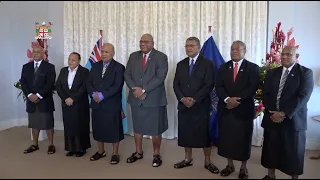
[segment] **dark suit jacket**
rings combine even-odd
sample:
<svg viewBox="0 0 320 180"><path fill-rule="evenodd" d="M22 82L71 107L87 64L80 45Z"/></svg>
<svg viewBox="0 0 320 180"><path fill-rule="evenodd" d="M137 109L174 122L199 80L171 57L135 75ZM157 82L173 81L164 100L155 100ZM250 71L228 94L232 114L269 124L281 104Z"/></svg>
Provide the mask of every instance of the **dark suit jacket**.
<svg viewBox="0 0 320 180"><path fill-rule="evenodd" d="M62 101L62 107L67 106L64 101L69 97L73 98L74 104L82 103L87 104L89 104L88 97L87 88L86 90L86 85L89 74L89 70L79 65L75 76L74 79L71 89L69 89L68 84L68 76L69 74L68 67L65 67L61 69L59 76L56 82L56 87L58 94L60 97Z"/></svg>
<svg viewBox="0 0 320 180"><path fill-rule="evenodd" d="M218 113L220 117L228 113L233 112L237 118L242 119L245 121L252 121L255 117L255 110L254 97L259 85L259 66L255 64L244 59L238 71L237 77L235 82L233 82L233 64L232 60L229 61L221 65L219 70L216 84L216 88L217 94L219 98L218 107ZM241 104L237 107L230 110L226 108L226 103L223 101L228 97L239 97L242 99L240 100Z"/></svg>
<svg viewBox="0 0 320 180"><path fill-rule="evenodd" d="M92 68L90 72L87 84L87 88L89 95L92 99L91 100L91 109L102 109L106 111L120 111L122 108L122 91L124 83L124 75L125 67L117 61L112 60L107 68L103 78L102 77L103 62L101 61L97 63L93 64ZM95 91L103 93L104 100L99 103L97 103L93 100L92 95Z"/></svg>
<svg viewBox="0 0 320 180"><path fill-rule="evenodd" d="M26 103L26 111L29 113L34 113L36 109L36 106L38 106L40 112L51 112L55 110L54 105L53 97L53 93L56 76L55 68L54 65L47 62L43 60L40 65L38 69L36 75L34 72L34 62L30 62L24 65L23 66L20 80L23 93L26 97L31 93L35 93L33 94L39 93L43 98L43 99L38 98L40 99L40 103L34 103L27 98Z"/></svg>
<svg viewBox="0 0 320 180"><path fill-rule="evenodd" d="M284 86L282 92L279 104L280 112L283 111L286 115L286 119L281 123L275 123L271 120L269 111L277 111L276 104L277 95L281 78L283 68L279 67L274 69L272 69L267 72L263 90L262 99L263 103L265 107L265 112L262 123L262 128L276 128L285 126L293 130L298 131L307 130L307 103L312 93L314 85L313 80L313 74L312 70L305 67L299 64L295 64L291 70L288 76Z"/></svg>
<svg viewBox="0 0 320 180"><path fill-rule="evenodd" d="M208 109L208 113L212 109L211 102L211 93L214 87L215 82L215 78L214 63L201 55L199 55L194 66L192 70L191 76L189 76L189 57L186 58L178 63L177 66L173 84L174 91L177 98L179 102L178 105L178 110L188 109L180 100L184 97L194 97L197 106L201 106Z"/></svg>
<svg viewBox="0 0 320 180"><path fill-rule="evenodd" d="M145 70L142 67L143 53L140 51L135 52L130 55L125 72L125 79L126 83L130 90L128 95L128 99L127 101L130 105L135 106L139 106L143 105L145 107L158 107L167 105L166 91L164 82L166 78L168 71L168 60L167 55L155 49L153 49L149 56L147 62ZM134 97L132 87L143 87L146 91L148 97L144 100L140 100Z"/></svg>

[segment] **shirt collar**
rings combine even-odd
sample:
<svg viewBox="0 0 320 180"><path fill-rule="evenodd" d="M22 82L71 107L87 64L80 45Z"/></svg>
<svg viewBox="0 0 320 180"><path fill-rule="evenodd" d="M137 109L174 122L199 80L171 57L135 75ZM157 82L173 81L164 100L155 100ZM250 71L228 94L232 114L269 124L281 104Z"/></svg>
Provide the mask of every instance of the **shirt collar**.
<svg viewBox="0 0 320 180"><path fill-rule="evenodd" d="M284 72L288 69L288 70L290 73L292 69L295 64L294 62L294 64L289 67L290 68L287 68L283 66L283 70Z"/></svg>
<svg viewBox="0 0 320 180"><path fill-rule="evenodd" d="M41 61L32 61L34 62L34 66L35 66L37 62L38 66L38 68L43 60L39 60Z"/></svg>
<svg viewBox="0 0 320 180"><path fill-rule="evenodd" d="M111 61L107 63L103 62L103 66L109 66L109 65L112 60Z"/></svg>
<svg viewBox="0 0 320 180"><path fill-rule="evenodd" d="M76 72L79 66L79 65L72 71L70 67L68 67L68 71L71 72Z"/></svg>
<svg viewBox="0 0 320 180"><path fill-rule="evenodd" d="M241 60L237 62L233 61L232 60L233 64L234 66L236 62L237 64L238 62L238 67L241 66L242 63L244 59L241 59Z"/></svg>
<svg viewBox="0 0 320 180"><path fill-rule="evenodd" d="M199 53L194 57L195 58L189 57L189 64L191 64L192 58L194 60L194 64L195 64L198 58L199 54Z"/></svg>

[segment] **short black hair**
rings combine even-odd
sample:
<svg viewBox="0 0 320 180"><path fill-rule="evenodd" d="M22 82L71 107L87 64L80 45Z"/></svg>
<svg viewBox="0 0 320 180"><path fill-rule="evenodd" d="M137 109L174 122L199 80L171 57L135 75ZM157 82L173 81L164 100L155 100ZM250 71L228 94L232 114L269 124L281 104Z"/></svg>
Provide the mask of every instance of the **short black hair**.
<svg viewBox="0 0 320 180"><path fill-rule="evenodd" d="M196 41L196 44L200 46L200 40L196 37L190 37L185 41Z"/></svg>
<svg viewBox="0 0 320 180"><path fill-rule="evenodd" d="M73 54L78 56L79 62L81 59L81 55L80 54L76 52L72 52L71 54L70 52L70 55Z"/></svg>
<svg viewBox="0 0 320 180"><path fill-rule="evenodd" d="M237 40L232 43L238 43L242 46L245 51L246 49L246 44L243 42L239 40Z"/></svg>

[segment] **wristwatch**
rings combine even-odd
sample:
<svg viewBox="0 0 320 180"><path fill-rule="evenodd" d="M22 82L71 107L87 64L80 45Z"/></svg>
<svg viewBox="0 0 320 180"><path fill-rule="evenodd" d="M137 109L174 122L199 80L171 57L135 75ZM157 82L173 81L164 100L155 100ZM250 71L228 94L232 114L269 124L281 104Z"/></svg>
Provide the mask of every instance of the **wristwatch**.
<svg viewBox="0 0 320 180"><path fill-rule="evenodd" d="M145 93L147 91L144 89L142 89L142 92Z"/></svg>

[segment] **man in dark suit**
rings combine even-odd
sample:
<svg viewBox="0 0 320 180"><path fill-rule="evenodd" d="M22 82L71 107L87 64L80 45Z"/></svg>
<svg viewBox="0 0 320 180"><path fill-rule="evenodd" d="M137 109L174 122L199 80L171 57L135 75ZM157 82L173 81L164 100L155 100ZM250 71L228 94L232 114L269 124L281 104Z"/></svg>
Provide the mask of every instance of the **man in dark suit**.
<svg viewBox="0 0 320 180"><path fill-rule="evenodd" d="M113 153L111 159L111 164L119 164L120 158L118 151L119 147L119 142L124 139L124 134L123 130L121 113L122 105L122 90L124 83L124 75L125 67L113 59L115 53L113 44L107 43L102 46L101 51L101 61L97 63L93 64L92 68L90 72L88 80L87 85L88 92L91 98L92 118L92 124L93 136L96 141L98 141L98 146L99 150L89 160L94 161L106 156L104 148L104 143L113 143Z"/></svg>
<svg viewBox="0 0 320 180"><path fill-rule="evenodd" d="M179 102L178 107L178 145L185 148L185 159L175 164L174 167L178 169L193 165L192 164L192 148L203 148L205 159L204 167L213 173L217 174L219 171L217 167L211 163L210 159L211 153L211 142L209 129L210 113L212 108L211 103L211 93L214 87L215 81L214 63L199 54L201 47L199 38L193 37L189 37L186 41L185 50L188 57L178 63L173 83L174 92Z"/></svg>
<svg viewBox="0 0 320 180"><path fill-rule="evenodd" d="M251 154L251 146L253 126L253 121L255 118L255 110L254 97L259 85L259 66L245 59L244 58L246 51L246 45L241 41L234 41L231 47L231 60L220 66L216 84L216 89L219 99L218 106L219 124L218 122L219 134L218 154L228 159L228 165L220 172L221 176L228 176L235 171L233 160L243 161L239 173L239 179L248 179L248 171L246 167L246 163Z"/></svg>
<svg viewBox="0 0 320 180"><path fill-rule="evenodd" d="M28 63L24 65L22 71L20 80L23 93L28 97L26 101L26 110L28 113L28 127L32 128L33 144L29 148L24 151L24 153L30 153L35 151L39 149L38 142L39 134L40 130L46 130L49 142L48 154L52 154L55 153L55 147L53 144L54 124L54 120L53 111L55 110L54 105L53 97L53 93L56 75L55 66L43 60L44 51L41 46L34 47L32 53L34 61Z"/></svg>
<svg viewBox="0 0 320 180"><path fill-rule="evenodd" d="M288 175L292 176L293 179L297 179L299 175L303 174L305 147L306 141L307 119L307 105L313 90L314 85L313 78L313 74L312 70L296 63L296 48L291 46L287 46L282 50L281 59L282 67L272 69L267 72L263 91L262 100L265 107L265 112L262 123L262 127L264 128L264 139L261 160L261 165L268 169L268 174L263 179L275 179L275 169L277 169Z"/></svg>
<svg viewBox="0 0 320 180"><path fill-rule="evenodd" d="M131 106L134 135L135 136L136 150L127 160L128 163L132 163L143 158L142 143L143 135L147 135L152 136L153 147L154 149L152 167L159 167L162 163L162 159L160 155L160 147L162 139L162 135L168 128L168 124L167 111L166 107L167 103L165 86L164 82L168 72L168 60L167 55L155 49L154 48L154 44L153 37L149 34L144 34L140 40L140 50L130 54L125 73L125 81L130 90L128 96L128 102Z"/></svg>

